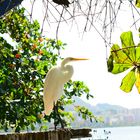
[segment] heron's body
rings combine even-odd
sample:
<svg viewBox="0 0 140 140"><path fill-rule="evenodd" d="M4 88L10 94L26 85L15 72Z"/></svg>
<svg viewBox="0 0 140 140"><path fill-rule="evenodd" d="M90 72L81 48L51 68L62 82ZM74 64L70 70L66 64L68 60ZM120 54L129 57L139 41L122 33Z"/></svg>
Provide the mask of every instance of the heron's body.
<svg viewBox="0 0 140 140"><path fill-rule="evenodd" d="M46 115L50 115L51 111L52 112L54 105L55 103L56 105L57 100L62 96L63 92L64 84L71 79L72 76L74 71L72 66L71 65L67 65L67 63L74 60L74 61L77 60L87 60L85 59L78 59L70 57L69 57L65 59L64 59L61 64L60 66L56 66L49 70L49 71L46 76L45 80L44 89L43 93L44 93L43 97L45 112Z"/></svg>

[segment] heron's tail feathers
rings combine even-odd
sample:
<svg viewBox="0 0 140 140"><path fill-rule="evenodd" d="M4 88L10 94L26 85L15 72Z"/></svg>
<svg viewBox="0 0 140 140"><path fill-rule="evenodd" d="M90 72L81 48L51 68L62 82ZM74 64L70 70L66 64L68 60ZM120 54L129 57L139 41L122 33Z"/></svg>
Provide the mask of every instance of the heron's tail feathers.
<svg viewBox="0 0 140 140"><path fill-rule="evenodd" d="M49 104L44 104L45 111L44 109L44 111L46 115L50 115L53 109L54 105L52 104L47 103Z"/></svg>

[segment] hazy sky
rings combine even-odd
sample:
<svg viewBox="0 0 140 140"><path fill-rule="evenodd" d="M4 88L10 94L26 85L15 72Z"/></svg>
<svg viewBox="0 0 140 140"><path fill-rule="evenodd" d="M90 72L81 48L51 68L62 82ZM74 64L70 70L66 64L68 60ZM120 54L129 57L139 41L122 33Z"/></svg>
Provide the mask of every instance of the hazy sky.
<svg viewBox="0 0 140 140"><path fill-rule="evenodd" d="M90 31L84 34L83 39L78 32L76 27L74 25L72 29L70 29L70 26L65 24L61 24L60 26L59 33L59 39L68 44L65 49L66 50L61 51L61 56L65 57L69 56L80 57L85 57L90 59L87 61L79 62L75 62L72 64L74 67L75 72L72 79L75 80L80 80L84 81L86 85L90 88L90 92L94 95L94 99L86 102L88 102L94 105L98 103L107 103L117 105L119 105L130 108L140 107L140 96L138 93L136 88L134 87L131 93L126 93L120 90L119 86L120 86L122 78L126 75L126 73L122 73L117 75L113 75L113 74L107 72L106 59L106 49L104 43L104 42L97 32L93 29ZM118 19L116 26L116 27L112 35L112 41L115 43L120 43L119 37L121 32L126 31L133 30L137 35L138 33L134 28L130 28L130 25L132 25L133 21L131 20L132 18L130 7L123 7L125 8L121 11L123 12L118 15ZM46 27L47 29L46 36L54 38L55 36L56 26L51 25L51 27ZM35 8L38 9L34 11L35 17L41 21L41 16L42 12L39 8ZM26 3L26 7L29 6ZM82 21L78 21L81 23L82 25ZM40 5L38 3L37 7ZM138 43L138 37L136 40L137 40ZM109 53L109 49L108 47L108 51Z"/></svg>

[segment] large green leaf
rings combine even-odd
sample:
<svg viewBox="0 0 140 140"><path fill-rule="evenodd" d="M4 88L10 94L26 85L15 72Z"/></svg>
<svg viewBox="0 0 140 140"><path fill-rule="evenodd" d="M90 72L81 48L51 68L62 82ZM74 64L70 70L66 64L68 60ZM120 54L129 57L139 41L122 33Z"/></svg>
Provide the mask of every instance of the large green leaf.
<svg viewBox="0 0 140 140"><path fill-rule="evenodd" d="M133 35L131 31L127 31L129 32L123 32L120 37L121 38L123 53L124 51L126 55L133 61L135 61L135 45L133 39Z"/></svg>
<svg viewBox="0 0 140 140"><path fill-rule="evenodd" d="M133 68L123 79L120 87L121 89L122 90L128 93L129 92L131 91L136 80L135 72L135 68Z"/></svg>
<svg viewBox="0 0 140 140"><path fill-rule="evenodd" d="M123 51L124 50L120 49L120 47L116 44L114 44L111 49L111 53L113 57L113 59L114 59L116 63L125 64L131 64L132 62L129 58Z"/></svg>
<svg viewBox="0 0 140 140"><path fill-rule="evenodd" d="M111 72L114 74L117 74L123 72L133 66L130 64L121 64L115 63L114 65L113 63L113 68Z"/></svg>
<svg viewBox="0 0 140 140"><path fill-rule="evenodd" d="M120 37L121 38L122 48L118 47L120 46L116 44L113 45L111 49L111 53L107 63L108 69L108 71L114 74L117 74L123 72L128 69L132 67L133 68L122 80L121 86L120 87L123 91L128 92L130 92L132 89L134 84L135 84L137 88L139 93L140 93L140 69L139 71L140 65L140 44L136 45L135 44L133 40L133 36L131 31L127 31L129 32L123 32ZM137 68L137 72L136 70Z"/></svg>

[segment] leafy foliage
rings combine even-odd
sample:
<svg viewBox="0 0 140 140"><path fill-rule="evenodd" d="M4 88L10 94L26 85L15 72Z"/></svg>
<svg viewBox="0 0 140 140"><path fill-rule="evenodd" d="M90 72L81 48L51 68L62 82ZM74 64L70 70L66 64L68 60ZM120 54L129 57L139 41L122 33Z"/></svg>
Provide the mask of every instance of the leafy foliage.
<svg viewBox="0 0 140 140"><path fill-rule="evenodd" d="M21 10L11 12L6 16L2 19L0 21L2 28L0 28L0 33L8 33L13 40L18 44L14 47L8 43L1 36L0 41L0 60L1 58L0 67L0 73L1 77L0 82L0 109L3 111L0 115L0 122L5 129L7 129L7 125L10 126L15 127L15 131L19 131L19 130L34 124L36 122L40 122L40 118L38 116L39 113L41 113L43 105L41 91L42 93L43 81L44 77L49 68L56 63L58 56L56 52L63 47L63 43L59 44L54 40L50 39L49 40L41 37L39 31L39 25L37 21L31 24L28 20L24 15L24 9L19 9Z"/></svg>
<svg viewBox="0 0 140 140"><path fill-rule="evenodd" d="M117 74L123 72L128 69L131 68L130 72L122 79L122 82L120 87L123 91L128 92L130 92L132 89L134 84L135 84L137 88L139 93L140 93L140 81L139 77L140 73L140 44L136 45L135 44L133 40L133 36L131 31L129 31L121 34L120 39L121 37L122 48L118 47L120 46L116 44L113 45L111 49L111 53L107 63L108 65L108 71L114 74Z"/></svg>
<svg viewBox="0 0 140 140"><path fill-rule="evenodd" d="M42 119L40 114L43 110L42 90L43 86L43 80L48 70L54 65L55 65L57 60L60 59L58 52L59 50L64 48L64 44L59 40L49 39L41 36L40 31L40 26L38 22L34 21L33 23L29 22L28 18L24 14L24 8L20 9L14 9L4 17L0 19L0 34L8 34L13 41L14 45L12 45L5 40L2 36L0 38L0 84L0 111L1 109L0 118L1 129L7 130L9 127L14 129L17 133L22 129L27 129L30 127L33 131L35 128L35 124L44 121L50 121L53 117L59 125L60 121L54 114L54 112L48 117ZM65 91L66 93L58 103L59 112L67 125L67 120L71 118L72 120L74 119L71 113L64 111L64 105L74 103L70 100L72 96L80 96L86 93L87 98L92 97L89 93L89 89L81 82L71 82L66 85ZM44 125L40 127L47 129Z"/></svg>

